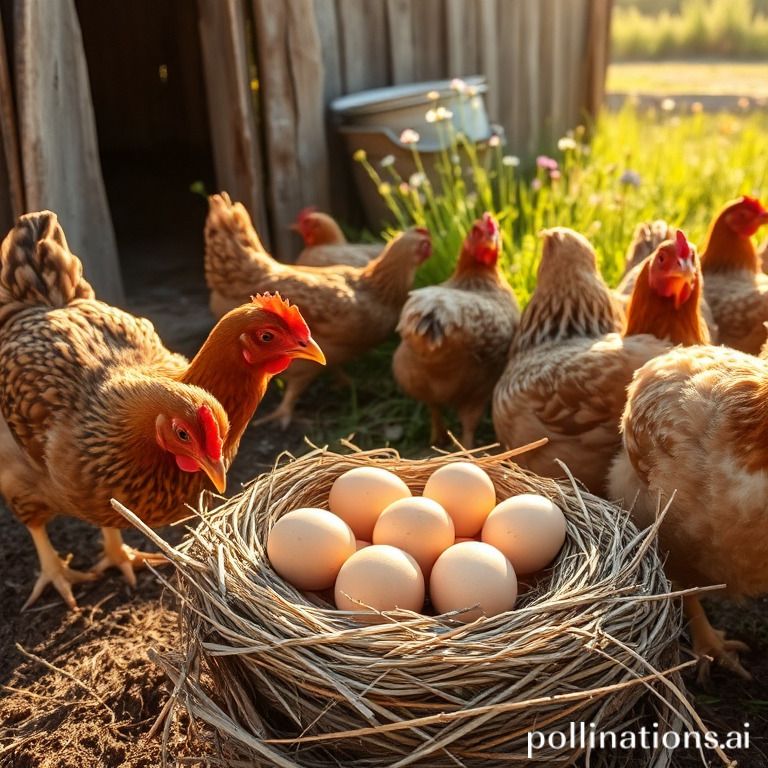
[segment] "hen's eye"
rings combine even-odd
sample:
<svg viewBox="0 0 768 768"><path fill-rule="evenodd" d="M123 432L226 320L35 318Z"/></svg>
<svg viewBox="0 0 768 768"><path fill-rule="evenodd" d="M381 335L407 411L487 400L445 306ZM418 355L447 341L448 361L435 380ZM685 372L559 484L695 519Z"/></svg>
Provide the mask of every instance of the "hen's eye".
<svg viewBox="0 0 768 768"><path fill-rule="evenodd" d="M185 430L181 428L177 428L175 431L177 436L180 440L187 443L190 439L189 433Z"/></svg>
<svg viewBox="0 0 768 768"><path fill-rule="evenodd" d="M274 334L269 331L262 331L259 336L260 341L266 343L271 342L274 338Z"/></svg>

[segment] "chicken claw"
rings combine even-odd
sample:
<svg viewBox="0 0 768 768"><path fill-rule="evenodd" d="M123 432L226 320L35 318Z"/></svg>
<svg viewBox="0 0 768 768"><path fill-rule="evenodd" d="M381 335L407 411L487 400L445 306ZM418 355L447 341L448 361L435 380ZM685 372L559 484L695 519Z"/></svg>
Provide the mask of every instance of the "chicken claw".
<svg viewBox="0 0 768 768"><path fill-rule="evenodd" d="M104 554L93 569L94 573L101 574L108 568L114 566L120 570L126 582L132 587L136 587L137 582L135 570L149 565L155 567L169 564L168 559L160 553L144 552L134 549L123 542L121 532L117 529L105 527L102 530L104 542Z"/></svg>
<svg viewBox="0 0 768 768"><path fill-rule="evenodd" d="M44 526L39 527L28 527L37 551L40 564L40 574L29 596L20 610L24 611L35 603L39 598L49 583L58 591L70 610L77 610L78 607L70 585L95 580L99 575L91 572L82 572L69 568L71 554L65 559L60 558L51 544Z"/></svg>
<svg viewBox="0 0 768 768"><path fill-rule="evenodd" d="M709 678L712 660L744 680L751 680L752 676L741 664L738 654L750 651L749 645L739 640L727 640L723 631L715 629L710 623L697 597L687 597L685 601L685 610L689 619L693 651L694 655L699 658L699 668L697 680L700 685L706 684Z"/></svg>

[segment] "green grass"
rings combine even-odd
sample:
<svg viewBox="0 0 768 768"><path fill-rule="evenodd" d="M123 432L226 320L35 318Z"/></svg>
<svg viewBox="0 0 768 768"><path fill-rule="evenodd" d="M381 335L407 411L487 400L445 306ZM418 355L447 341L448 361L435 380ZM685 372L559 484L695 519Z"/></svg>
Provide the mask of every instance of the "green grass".
<svg viewBox="0 0 768 768"><path fill-rule="evenodd" d="M701 242L713 213L727 200L744 193L766 198L768 162L768 115L761 113L738 115L701 113L684 115L662 112L638 112L630 106L618 113L604 113L590 133L582 127L560 142L561 148L554 154L560 178L531 162L531 167L515 166L506 148L492 146L484 159L459 136L444 154L442 169L434 184L403 181L394 165L368 169L402 226L427 226L433 234L434 253L416 278L419 285L440 282L452 273L461 241L474 218L487 209L494 213L501 223L504 245L501 264L523 307L533 291L540 253L540 229L556 225L569 226L587 235L597 250L602 271L610 284L615 284L623 273L624 256L636 223L661 217L682 228L693 242ZM408 454L424 448L428 439L426 408L403 398L392 380L390 364L394 343L378 349L350 369L354 382L351 394L336 392L318 439L331 440L357 431L357 441L365 447L391 443ZM484 436L493 437L486 421ZM470 167L462 172L461 160Z"/></svg>
<svg viewBox="0 0 768 768"><path fill-rule="evenodd" d="M704 57L763 59L768 55L768 19L764 3L755 4L754 0L682 0L678 4L663 3L623 3L614 8L611 34L612 52L616 60L672 59L677 58Z"/></svg>
<svg viewBox="0 0 768 768"><path fill-rule="evenodd" d="M640 93L666 95L671 94L734 94L759 98L768 98L768 62L698 61L671 61L667 62L614 62L609 66L606 85L608 93Z"/></svg>

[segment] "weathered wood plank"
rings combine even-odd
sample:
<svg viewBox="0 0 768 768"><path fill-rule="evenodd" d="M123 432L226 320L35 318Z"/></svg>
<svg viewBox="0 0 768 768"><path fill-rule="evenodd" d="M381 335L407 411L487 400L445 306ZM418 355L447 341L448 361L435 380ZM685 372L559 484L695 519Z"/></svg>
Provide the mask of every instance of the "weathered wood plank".
<svg viewBox="0 0 768 768"><path fill-rule="evenodd" d="M416 0L412 7L412 38L414 42L414 76L416 81L422 81L445 78L447 74L446 67L446 58L445 4L444 0Z"/></svg>
<svg viewBox="0 0 768 768"><path fill-rule="evenodd" d="M0 138L2 142L2 152L0 152L0 202L0 230L2 234L13 225L14 220L25 211L21 160L19 150L14 99L9 65L8 52L6 48L2 14L0 14Z"/></svg>
<svg viewBox="0 0 768 768"><path fill-rule="evenodd" d="M266 246L270 246L270 240L263 192L264 176L253 112L253 97L244 29L245 22L241 0L198 0L200 37L203 57L210 129L217 183L218 187L229 192L232 197L246 205Z"/></svg>
<svg viewBox="0 0 768 768"><path fill-rule="evenodd" d="M328 187L329 172L323 102L324 82L322 55L312 0L284 0L280 4L263 0L253 0L261 99L266 149L270 164L266 194L269 220L271 224L273 253L284 260L299 247L289 228L299 209L311 203L327 209L329 200Z"/></svg>
<svg viewBox="0 0 768 768"><path fill-rule="evenodd" d="M460 77L479 73L482 69L480 61L480 43L479 16L476 3L465 0L446 0L446 43L447 69L448 75L452 77L456 76Z"/></svg>
<svg viewBox="0 0 768 768"><path fill-rule="evenodd" d="M69 244L82 260L88 278L100 297L109 302L121 302L123 295L116 243L102 177L90 89L79 24L72 0L50 3L45 0L18 0L16 4L15 31L15 64L19 133L24 176L25 205L31 210L50 209L56 211L66 232Z"/></svg>
<svg viewBox="0 0 768 768"><path fill-rule="evenodd" d="M337 14L345 76L345 88L348 93L386 85L389 81L388 70L387 26L385 8L383 0L337 0Z"/></svg>
<svg viewBox="0 0 768 768"><path fill-rule="evenodd" d="M483 42L480 48L480 65L487 78L488 84L488 91L486 95L486 101L488 112L492 120L498 121L500 100L499 95L500 86L498 21L496 0L479 0L479 25Z"/></svg>
<svg viewBox="0 0 768 768"><path fill-rule="evenodd" d="M386 9L388 38L390 79L393 84L409 83L415 81L415 48L416 44L413 37L413 0L386 0Z"/></svg>
<svg viewBox="0 0 768 768"><path fill-rule="evenodd" d="M587 55L587 61L583 95L585 109L592 114L597 114L602 104L605 93L605 80L608 64L609 45L612 4L612 0L589 0L589 24L585 43L585 48Z"/></svg>

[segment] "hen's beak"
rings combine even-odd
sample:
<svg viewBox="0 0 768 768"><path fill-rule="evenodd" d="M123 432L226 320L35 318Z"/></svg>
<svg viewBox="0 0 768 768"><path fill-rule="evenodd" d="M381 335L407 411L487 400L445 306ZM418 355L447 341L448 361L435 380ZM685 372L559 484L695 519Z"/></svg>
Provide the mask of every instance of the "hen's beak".
<svg viewBox="0 0 768 768"><path fill-rule="evenodd" d="M677 310L690 296L696 283L697 277L697 272L696 267L692 258L682 258L678 257L675 264L666 275L675 298L675 306Z"/></svg>
<svg viewBox="0 0 768 768"><path fill-rule="evenodd" d="M199 461L202 469L211 481L219 493L224 493L226 489L226 468L223 459L216 461L206 458Z"/></svg>
<svg viewBox="0 0 768 768"><path fill-rule="evenodd" d="M289 353L292 358L297 359L307 359L318 363L322 365L326 365L326 359L324 354L316 342L310 337L306 343L303 343Z"/></svg>

